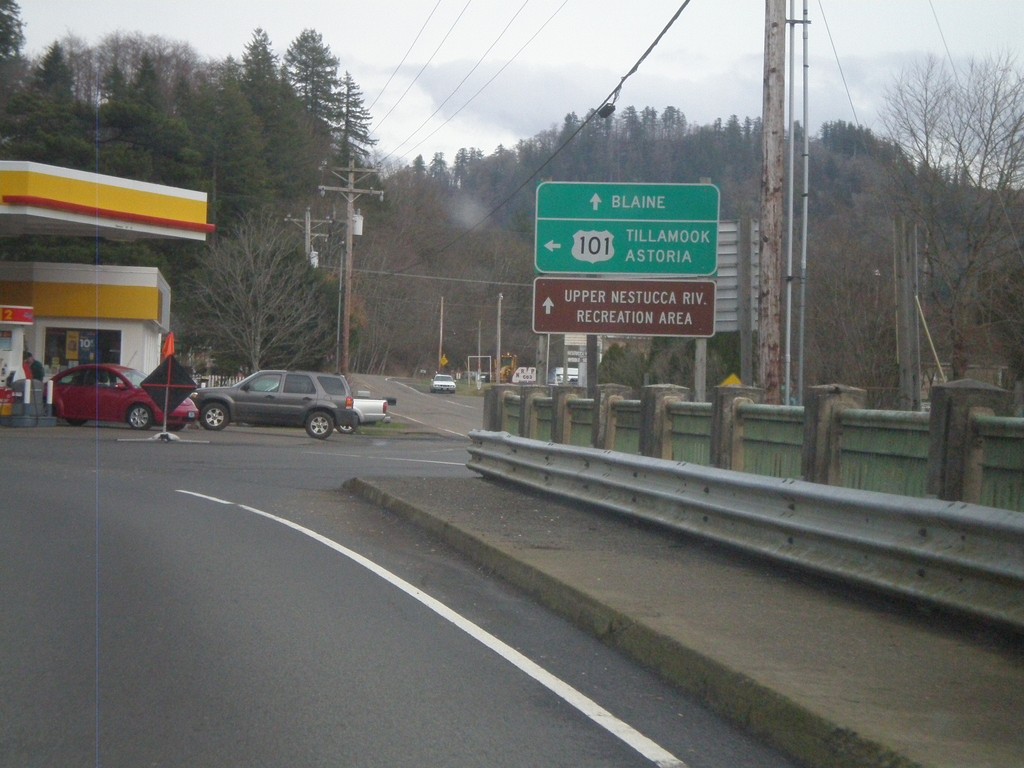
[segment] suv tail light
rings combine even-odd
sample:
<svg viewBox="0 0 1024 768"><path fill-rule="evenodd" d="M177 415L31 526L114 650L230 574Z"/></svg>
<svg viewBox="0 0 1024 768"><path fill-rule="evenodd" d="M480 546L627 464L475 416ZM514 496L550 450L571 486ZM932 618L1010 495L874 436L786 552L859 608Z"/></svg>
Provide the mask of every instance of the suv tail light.
<svg viewBox="0 0 1024 768"><path fill-rule="evenodd" d="M354 405L354 401L353 397L349 396L347 398L346 396L345 407L348 409L353 409Z"/></svg>

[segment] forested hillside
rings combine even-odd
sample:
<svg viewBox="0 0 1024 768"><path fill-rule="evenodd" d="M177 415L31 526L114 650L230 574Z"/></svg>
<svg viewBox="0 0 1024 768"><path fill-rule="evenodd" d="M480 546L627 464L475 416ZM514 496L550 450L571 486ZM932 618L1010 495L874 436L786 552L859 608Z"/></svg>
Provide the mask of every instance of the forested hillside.
<svg viewBox="0 0 1024 768"><path fill-rule="evenodd" d="M400 374L436 370L440 352L458 369L470 355L493 353L500 297L503 348L532 363L539 348L531 327L534 192L539 181L697 182L706 178L720 187L722 219L756 218L761 174L761 119L731 115L710 125L691 124L681 108L668 105L620 108L613 116L552 115L552 128L509 147L462 149L452 158L437 154L404 162L381 154L373 143L362 91L318 33L307 29L278 57L274 42L259 28L235 59L205 61L185 43L119 32L93 44L71 37L55 41L37 61L23 58L17 24L0 27L0 159L32 161L206 191L217 232L206 245L154 241L129 244L28 236L0 239L0 259L159 266L174 290L172 329L197 368L229 371L260 366L334 367L339 265L344 247L344 199L328 191L348 164L378 169L369 183L384 194L359 198L365 228L353 247L351 370ZM1021 250L1024 85L1013 62L979 63L977 79L955 84L931 61L894 84L884 137L844 121L827 123L811 136L805 365L807 384L839 382L889 394L898 384L892 249L895 214L917 226L921 265L921 303L939 357L959 377L972 365L1009 366L1011 379L1024 373L1024 257ZM608 354L601 378L625 383L673 382L691 385L691 341L661 338L649 344L621 345ZM959 108L990 116L985 125L958 119L956 109L915 112L914 96L939 86L957 90ZM739 368L738 342L722 333L710 343L712 383ZM936 116L949 138L940 148L915 145L915 125ZM306 256L301 223L308 208L316 267ZM17 18L17 5L0 0L6 18ZM1002 90L986 87L998 75Z"/></svg>

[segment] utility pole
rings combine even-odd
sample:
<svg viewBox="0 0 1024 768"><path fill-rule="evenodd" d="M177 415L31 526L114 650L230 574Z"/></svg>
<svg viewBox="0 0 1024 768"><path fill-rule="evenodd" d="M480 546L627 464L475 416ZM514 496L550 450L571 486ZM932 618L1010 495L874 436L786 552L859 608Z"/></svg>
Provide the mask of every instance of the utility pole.
<svg viewBox="0 0 1024 768"><path fill-rule="evenodd" d="M311 219L311 208L307 206L303 220L290 216L285 217L286 221L299 225L304 231L304 242L305 254L310 264L315 268L319 266L319 253L313 249L313 239L318 238L328 238L330 225L334 222L331 217L324 219ZM322 225L327 225L328 233L313 232Z"/></svg>
<svg viewBox="0 0 1024 768"><path fill-rule="evenodd" d="M784 116L785 89L784 84L785 47L783 31L785 26L785 0L766 0L763 100L763 156L760 213L760 275L758 339L758 377L767 403L777 404L781 402L782 367L781 346L781 303L783 192L783 156L785 143Z"/></svg>
<svg viewBox="0 0 1024 768"><path fill-rule="evenodd" d="M899 410L921 411L921 385L920 374L921 356L917 306L918 299L916 230L908 227L902 217L897 217L894 226L894 263L896 287L897 353L900 384L898 406Z"/></svg>
<svg viewBox="0 0 1024 768"><path fill-rule="evenodd" d="M345 253L339 264L339 292L338 327L336 341L336 358L340 373L347 375L349 371L349 351L351 307L352 258L355 211L354 204L356 199L364 194L374 195L383 200L383 191L370 188L365 189L357 188L357 182L361 183L368 177L376 173L375 169L356 168L352 161L347 168L330 170L336 177L346 182L346 186L333 186L319 185L319 191L322 196L329 192L338 192L346 199L346 238Z"/></svg>

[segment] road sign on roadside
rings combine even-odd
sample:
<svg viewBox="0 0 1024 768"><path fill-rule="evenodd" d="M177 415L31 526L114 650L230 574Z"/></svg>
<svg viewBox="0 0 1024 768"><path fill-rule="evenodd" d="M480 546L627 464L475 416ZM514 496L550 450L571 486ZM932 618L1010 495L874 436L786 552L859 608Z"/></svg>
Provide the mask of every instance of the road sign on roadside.
<svg viewBox="0 0 1024 768"><path fill-rule="evenodd" d="M675 276L708 276L716 271L719 204L719 190L712 184L650 184L546 182L538 185L536 203L535 254L537 271L547 273L608 274Z"/></svg>
<svg viewBox="0 0 1024 768"><path fill-rule="evenodd" d="M539 277L534 280L533 330L537 333L577 333L601 335L675 336L680 337L709 337L714 335L715 307L715 282L710 280L627 279L583 277Z"/></svg>

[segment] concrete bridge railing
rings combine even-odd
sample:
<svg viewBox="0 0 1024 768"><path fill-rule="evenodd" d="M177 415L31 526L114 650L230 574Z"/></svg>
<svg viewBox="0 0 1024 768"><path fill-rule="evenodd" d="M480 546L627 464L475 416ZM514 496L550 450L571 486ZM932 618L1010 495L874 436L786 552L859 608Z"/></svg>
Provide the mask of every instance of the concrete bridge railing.
<svg viewBox="0 0 1024 768"><path fill-rule="evenodd" d="M495 386L486 395L483 429L569 446L602 448L616 452L848 488L980 504L1024 512L1024 418L1014 418L1012 393L980 382L965 380L934 387L930 413L866 410L866 392L837 384L810 388L804 407L765 405L760 390L744 387L718 387L709 403L692 403L689 389L668 384L646 387L638 394L621 385L602 385L597 403L581 387Z"/></svg>

